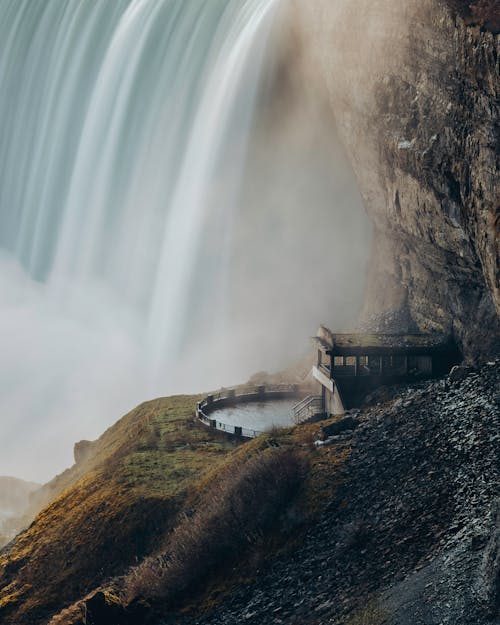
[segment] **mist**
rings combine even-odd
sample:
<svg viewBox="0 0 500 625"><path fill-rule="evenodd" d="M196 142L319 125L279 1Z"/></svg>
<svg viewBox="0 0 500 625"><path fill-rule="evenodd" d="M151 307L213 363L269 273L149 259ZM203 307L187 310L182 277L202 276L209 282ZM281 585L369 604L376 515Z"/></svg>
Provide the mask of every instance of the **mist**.
<svg viewBox="0 0 500 625"><path fill-rule="evenodd" d="M165 205L148 166L162 156L160 141L145 161L145 145L138 145L138 162L132 158L126 167L133 169L133 196L124 203L132 217L135 230L128 228L127 242L135 243L130 264L118 265L119 285L106 279L115 260L103 256L107 272L78 275L59 271L55 282L33 270L7 241L0 256L0 473L42 482L72 464L73 443L82 439L93 439L139 402L169 394L194 393L245 382L255 371L278 371L295 363L310 350L309 338L321 322L341 330L353 327L361 305L371 233L352 171L341 145L327 95L305 63L301 46L285 11L276 18L266 37L261 66L254 84L239 90L225 133L224 147L204 193L198 246L188 251L195 275L170 319L175 321L174 341L164 344L144 304L149 282L154 283L153 252L158 243L153 221L142 228L147 204ZM139 259L148 255L140 295L133 296L134 258ZM102 233L107 253L121 243ZM117 187L122 170L108 185ZM162 316L161 300L156 299L157 315ZM120 212L112 220L120 227ZM170 299L168 308L175 308L177 301Z"/></svg>

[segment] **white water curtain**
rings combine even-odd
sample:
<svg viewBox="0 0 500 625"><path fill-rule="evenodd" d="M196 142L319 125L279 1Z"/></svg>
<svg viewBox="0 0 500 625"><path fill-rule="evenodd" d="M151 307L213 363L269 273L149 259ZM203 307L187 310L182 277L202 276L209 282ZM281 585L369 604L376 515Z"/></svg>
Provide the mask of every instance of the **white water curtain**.
<svg viewBox="0 0 500 625"><path fill-rule="evenodd" d="M25 475L34 477L33 468L45 464L48 473L68 463L72 441L86 434L95 434L136 401L174 390L177 367L191 329L205 312L196 292L200 281L218 286L225 254L212 254L213 241L205 241L206 228L218 233L222 250L231 221L228 215L241 174L258 83L277 0L2 0L0 7L0 367L0 473L17 472L22 449L28 450Z"/></svg>

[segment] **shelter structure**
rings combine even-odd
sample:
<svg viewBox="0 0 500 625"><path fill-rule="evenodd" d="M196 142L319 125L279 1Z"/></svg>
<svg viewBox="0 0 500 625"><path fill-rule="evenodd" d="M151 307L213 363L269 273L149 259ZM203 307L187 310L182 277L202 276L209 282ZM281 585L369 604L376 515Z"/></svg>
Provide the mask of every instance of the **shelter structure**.
<svg viewBox="0 0 500 625"><path fill-rule="evenodd" d="M438 333L405 335L389 334L352 334L334 333L324 326L320 326L317 335L314 339L317 349L317 361L312 373L315 380L319 383L321 395L320 404L322 414L339 414L350 408L358 406L366 395L381 386L408 382L442 376L449 372L450 368L461 360L457 347L449 337Z"/></svg>

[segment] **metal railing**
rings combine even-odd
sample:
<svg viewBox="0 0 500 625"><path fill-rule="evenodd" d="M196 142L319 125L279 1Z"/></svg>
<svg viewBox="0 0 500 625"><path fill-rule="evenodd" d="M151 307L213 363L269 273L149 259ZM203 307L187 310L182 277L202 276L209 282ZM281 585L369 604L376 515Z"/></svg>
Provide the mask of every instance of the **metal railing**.
<svg viewBox="0 0 500 625"><path fill-rule="evenodd" d="M299 385L282 384L271 385L247 386L223 389L206 397L197 404L196 415L201 422L210 427L227 433L247 438L255 438L264 432L247 428L231 424L226 423L211 417L211 413L226 407L242 403L287 399L297 397L304 389Z"/></svg>
<svg viewBox="0 0 500 625"><path fill-rule="evenodd" d="M321 396L308 396L293 407L294 418L294 422L298 424L308 420L323 412L323 404Z"/></svg>

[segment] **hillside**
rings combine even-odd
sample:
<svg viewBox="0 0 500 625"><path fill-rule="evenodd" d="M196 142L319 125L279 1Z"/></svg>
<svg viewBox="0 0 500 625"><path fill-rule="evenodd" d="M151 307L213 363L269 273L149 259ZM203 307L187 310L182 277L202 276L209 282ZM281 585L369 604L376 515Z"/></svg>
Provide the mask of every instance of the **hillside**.
<svg viewBox="0 0 500 625"><path fill-rule="evenodd" d="M227 593L216 608L189 618L156 619L155 625L235 625L240 622L255 625L299 624L304 625L494 625L500 621L500 458L498 454L500 438L500 361L471 372L464 379L448 378L386 393L374 398L375 405L359 412L359 425L353 432L335 437L329 450L333 455L347 449L347 456L339 472L323 466L323 480L310 482L322 506L298 533L296 527L289 533L290 549L266 558L253 581L244 584L227 582ZM325 487L333 483L339 485L332 493Z"/></svg>
<svg viewBox="0 0 500 625"><path fill-rule="evenodd" d="M55 610L80 597L107 577L122 571L151 551L172 524L189 491L200 476L236 446L230 441L212 434L192 421L196 398L175 397L147 402L127 415L105 433L94 445L93 453L82 463L76 465L51 484L50 488L65 488L50 504L41 511L31 525L9 548L0 554L0 622L5 623L42 623Z"/></svg>
<svg viewBox="0 0 500 625"><path fill-rule="evenodd" d="M477 370L462 370L451 378L410 387L382 390L365 409L352 415L358 427L335 435L319 447L312 442L330 435L329 426L340 419L277 431L240 446L192 421L195 398L172 398L146 403L122 419L96 443L92 469L39 514L32 526L0 557L1 584L0 617L5 624L46 623L70 625L139 623L174 624L295 623L317 625L340 622L355 625L441 623L493 625L498 615L498 485L499 481L498 434L500 423L500 365L498 361ZM150 552L158 556L140 562Z"/></svg>

